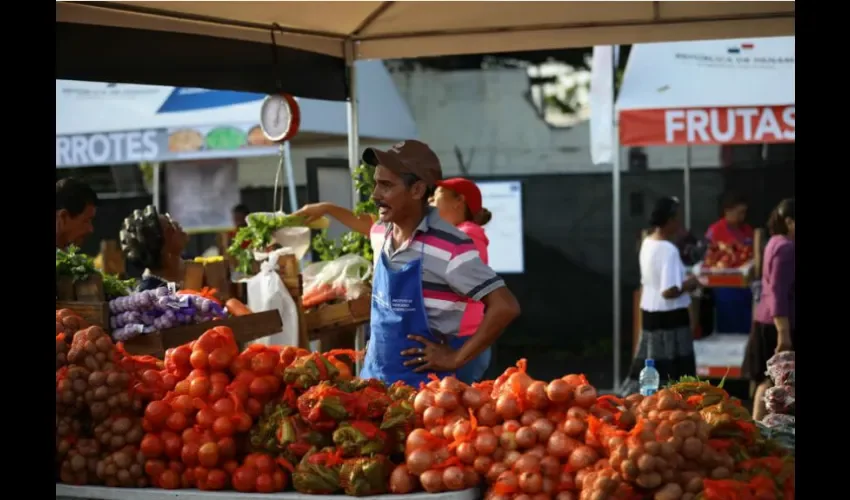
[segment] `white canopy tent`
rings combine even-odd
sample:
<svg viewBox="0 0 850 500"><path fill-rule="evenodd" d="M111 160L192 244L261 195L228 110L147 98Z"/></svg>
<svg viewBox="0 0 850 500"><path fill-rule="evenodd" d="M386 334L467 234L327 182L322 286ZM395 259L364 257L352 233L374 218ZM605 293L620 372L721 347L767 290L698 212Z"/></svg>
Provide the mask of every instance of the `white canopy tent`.
<svg viewBox="0 0 850 500"><path fill-rule="evenodd" d="M275 155L279 148L263 140L257 130L263 94L142 85L56 80L56 168L109 164ZM416 126L408 107L381 61L362 61L357 64L363 87L358 91L359 101L365 105L360 118L361 134L367 138L392 141L417 137ZM311 99L298 99L302 114L300 132L293 140L294 144L347 136L346 103ZM224 130L225 140L210 138L212 132Z"/></svg>
<svg viewBox="0 0 850 500"><path fill-rule="evenodd" d="M194 79L213 80L218 88L238 88L255 91L286 91L300 96L312 91L329 99L348 98L349 163L353 170L359 162L359 109L358 76L354 62L358 59L397 58L552 49L598 45L759 36L783 36L795 33L795 2L668 2L646 1L624 2L424 2L307 2L270 4L265 2L120 2L98 3L58 2L56 10L58 71L69 78L86 79L116 79L162 84L160 80L181 81L180 85L195 85ZM619 375L620 312L619 307L619 234L615 234L613 303L614 375ZM329 80L341 69L322 55L345 61L344 87ZM273 43L292 50L273 49L269 62L259 65L260 49ZM168 48L164 57L151 58L149 48L154 42ZM123 42L121 47L101 47L104 35ZM210 41L221 49L214 61L207 60ZM322 73L313 81L304 77L305 71ZM362 330L358 331L356 348L363 348ZM132 54L124 64L117 54ZM193 71L187 71L183 63L191 61ZM165 41L169 34L175 34L174 43ZM109 66L98 63L109 59Z"/></svg>
<svg viewBox="0 0 850 500"><path fill-rule="evenodd" d="M787 143L795 141L795 37L782 37L643 44L633 45L616 104L619 126L619 141L622 146L711 145ZM690 157L688 153L684 170L685 196L685 223L690 227Z"/></svg>

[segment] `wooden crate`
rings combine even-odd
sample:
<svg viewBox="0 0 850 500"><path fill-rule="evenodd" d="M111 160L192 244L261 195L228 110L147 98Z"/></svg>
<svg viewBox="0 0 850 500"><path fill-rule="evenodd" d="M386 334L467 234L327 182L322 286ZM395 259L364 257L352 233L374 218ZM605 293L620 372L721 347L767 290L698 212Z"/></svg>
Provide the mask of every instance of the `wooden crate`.
<svg viewBox="0 0 850 500"><path fill-rule="evenodd" d="M74 301L94 303L105 302L105 296L102 276L98 273L91 276L86 280L82 281L74 281L73 278L64 276L57 278L56 283L57 300L66 301Z"/></svg>
<svg viewBox="0 0 850 500"><path fill-rule="evenodd" d="M56 310L65 309L69 309L73 311L91 325L96 325L109 332L109 310L108 303L104 301L98 302L66 301L62 301L56 300Z"/></svg>
<svg viewBox="0 0 850 500"><path fill-rule="evenodd" d="M167 349L185 344L196 339L209 329L218 326L226 326L232 329L237 343L241 351L247 343L279 332L282 328L282 322L278 311L267 311L244 316L234 317L228 319L192 325L177 327L153 334L139 336L125 342L125 348L132 354L147 354L162 358Z"/></svg>
<svg viewBox="0 0 850 500"><path fill-rule="evenodd" d="M311 341L323 336L325 330L336 330L346 327L358 326L370 320L371 294L366 294L352 301L330 304L324 304L305 312L305 319Z"/></svg>

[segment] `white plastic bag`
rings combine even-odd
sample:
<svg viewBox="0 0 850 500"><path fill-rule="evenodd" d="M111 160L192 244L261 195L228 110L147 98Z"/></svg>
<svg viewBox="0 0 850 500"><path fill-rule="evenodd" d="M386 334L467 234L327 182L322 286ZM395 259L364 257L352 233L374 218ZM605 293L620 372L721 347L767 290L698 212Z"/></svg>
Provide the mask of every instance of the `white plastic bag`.
<svg viewBox="0 0 850 500"><path fill-rule="evenodd" d="M306 267L302 273L305 294L316 286L327 285L345 290L345 300L355 300L369 290L368 280L372 272L372 264L360 255L352 254L346 254L332 261L314 263Z"/></svg>
<svg viewBox="0 0 850 500"><path fill-rule="evenodd" d="M283 331L255 341L267 345L292 345L297 346L299 342L298 329L298 312L295 302L286 288L277 272L277 261L279 256L292 253L291 249L285 248L274 251L270 254L267 261L262 262L260 272L247 281L248 308L255 312L277 310L281 316Z"/></svg>

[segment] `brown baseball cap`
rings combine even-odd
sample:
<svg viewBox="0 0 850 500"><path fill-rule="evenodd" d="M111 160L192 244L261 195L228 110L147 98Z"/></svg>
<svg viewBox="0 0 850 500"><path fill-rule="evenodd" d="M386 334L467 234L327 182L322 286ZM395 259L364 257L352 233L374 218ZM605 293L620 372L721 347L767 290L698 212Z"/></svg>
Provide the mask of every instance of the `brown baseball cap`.
<svg viewBox="0 0 850 500"><path fill-rule="evenodd" d="M362 161L371 166L376 166L380 165L389 169L397 174L412 174L425 182L430 186L435 186L436 182L442 179L442 171L440 162L437 156L430 147L421 141L413 140L406 140L396 144L388 150L384 151L373 148L368 148L363 152Z"/></svg>

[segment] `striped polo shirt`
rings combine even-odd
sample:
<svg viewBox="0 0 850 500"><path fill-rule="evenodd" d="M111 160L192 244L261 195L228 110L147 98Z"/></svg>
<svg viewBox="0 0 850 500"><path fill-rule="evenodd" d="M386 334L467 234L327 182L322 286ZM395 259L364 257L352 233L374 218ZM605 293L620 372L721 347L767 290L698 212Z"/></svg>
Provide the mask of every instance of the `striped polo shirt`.
<svg viewBox="0 0 850 500"><path fill-rule="evenodd" d="M426 216L417 227L411 239L396 250L391 249L392 241L385 240L392 226L377 222L371 227L370 238L376 264L383 250L391 269L397 270L406 264L421 257L423 261L423 296L431 333L458 336L460 324L469 300L478 301L493 291L505 285L504 281L487 265L483 263L471 238L441 218L437 210L429 208Z"/></svg>

